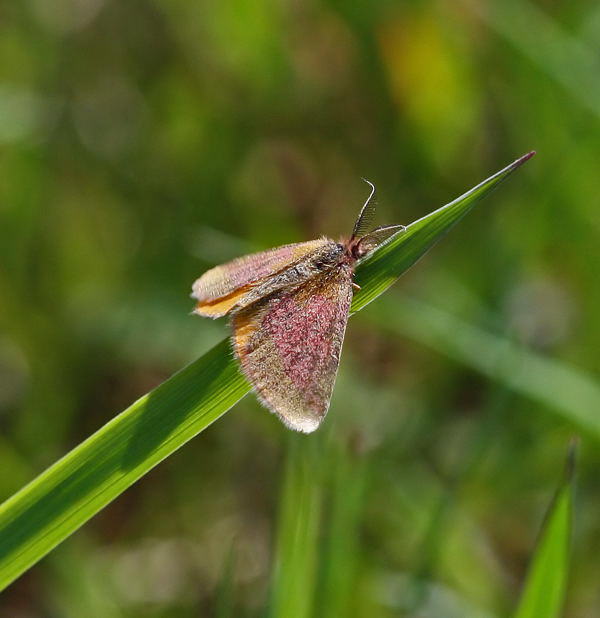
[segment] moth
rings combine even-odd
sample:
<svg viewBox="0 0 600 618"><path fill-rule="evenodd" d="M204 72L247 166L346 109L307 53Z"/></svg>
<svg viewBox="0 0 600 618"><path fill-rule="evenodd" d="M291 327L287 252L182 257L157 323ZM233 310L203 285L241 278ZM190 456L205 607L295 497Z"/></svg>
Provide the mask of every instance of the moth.
<svg viewBox="0 0 600 618"><path fill-rule="evenodd" d="M381 226L368 232L375 209L373 184L365 180L372 189L359 214L350 237L341 243L326 237L311 241L287 245L242 257L211 269L194 282L192 296L197 302L194 313L212 318L230 315L233 349L242 370L263 405L276 414L291 429L307 433L317 430L327 413L335 381L354 288L358 287L352 280L357 261L405 227L401 225Z"/></svg>

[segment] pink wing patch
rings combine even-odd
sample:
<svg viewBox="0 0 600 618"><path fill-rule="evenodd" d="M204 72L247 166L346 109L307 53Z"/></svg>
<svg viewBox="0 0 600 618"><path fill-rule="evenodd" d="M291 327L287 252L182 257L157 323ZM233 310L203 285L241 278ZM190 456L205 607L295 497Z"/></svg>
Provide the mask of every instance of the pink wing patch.
<svg viewBox="0 0 600 618"><path fill-rule="evenodd" d="M321 294L316 294L308 297L301 306L292 295L280 300L263 318L262 326L273 340L278 357L282 363L284 371L298 390L309 390L317 378L314 371L315 366L321 365L330 353L333 342L323 337L323 332L331 329L337 317L335 300Z"/></svg>
<svg viewBox="0 0 600 618"><path fill-rule="evenodd" d="M352 271L349 266L341 264L316 275L297 288L276 293L234 313L232 317L234 351L240 361L242 370L256 391L261 401L281 418L290 428L308 433L317 429L327 412L336 376L352 295Z"/></svg>

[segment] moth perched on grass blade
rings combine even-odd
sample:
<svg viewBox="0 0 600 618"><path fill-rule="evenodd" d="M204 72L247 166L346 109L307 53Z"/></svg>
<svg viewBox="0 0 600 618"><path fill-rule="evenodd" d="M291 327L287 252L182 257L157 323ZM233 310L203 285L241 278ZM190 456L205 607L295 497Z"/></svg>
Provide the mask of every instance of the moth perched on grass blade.
<svg viewBox="0 0 600 618"><path fill-rule="evenodd" d="M367 233L375 209L373 185L367 181L372 190L359 215L350 238L341 244L328 238L288 245L239 258L208 271L194 283L192 297L198 301L194 312L199 315L214 318L230 314L233 333L232 339L234 351L240 363L242 371L253 387L260 401L292 429L307 433L316 430L327 413L336 376L353 292L353 272L357 261L396 233L406 229L401 225L390 225L377 228Z"/></svg>
<svg viewBox="0 0 600 618"><path fill-rule="evenodd" d="M429 224L432 216L446 230L464 214L464 205L474 203L535 154L532 150L484 181L456 200L406 227L399 225L382 226L367 233L374 213L374 187L369 181L371 192L359 215L350 238L340 244L326 237L312 241L284 246L237 259L208 271L194 283L192 296L198 301L194 313L213 318L231 314L233 349L243 372L264 405L279 416L289 428L307 433L316 430L327 413L336 375L354 288L359 288L353 281L356 264L362 257L369 256L361 265L361 275L370 268L384 277L377 293L373 294L373 277L370 293L360 295L363 306L387 287L441 236ZM387 259L385 250L404 240L416 247L407 263L397 264L385 275L375 261ZM408 229L407 235L393 239L403 229Z"/></svg>

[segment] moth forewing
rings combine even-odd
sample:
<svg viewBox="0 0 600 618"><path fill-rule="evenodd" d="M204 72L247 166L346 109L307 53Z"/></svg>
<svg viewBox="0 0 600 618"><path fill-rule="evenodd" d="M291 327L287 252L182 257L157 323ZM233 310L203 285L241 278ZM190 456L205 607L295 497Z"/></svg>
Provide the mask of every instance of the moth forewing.
<svg viewBox="0 0 600 618"><path fill-rule="evenodd" d="M192 288L192 297L198 300L194 313L207 317L217 318L227 314L252 291L263 282L268 282L271 277L304 261L310 261L312 256L318 256L322 250L330 250L331 240L324 238L311 241L287 245L242 257L225 264L212 268L195 281Z"/></svg>

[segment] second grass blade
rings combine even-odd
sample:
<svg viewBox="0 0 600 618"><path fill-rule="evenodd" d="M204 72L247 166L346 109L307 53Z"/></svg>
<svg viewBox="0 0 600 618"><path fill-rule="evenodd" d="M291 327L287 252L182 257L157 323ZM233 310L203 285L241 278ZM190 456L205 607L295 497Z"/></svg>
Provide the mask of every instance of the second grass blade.
<svg viewBox="0 0 600 618"><path fill-rule="evenodd" d="M547 514L529 569L516 613L513 618L558 618L562 613L566 594L571 533L573 480L575 453L575 446L571 446L567 461L565 477L558 489L553 502Z"/></svg>

